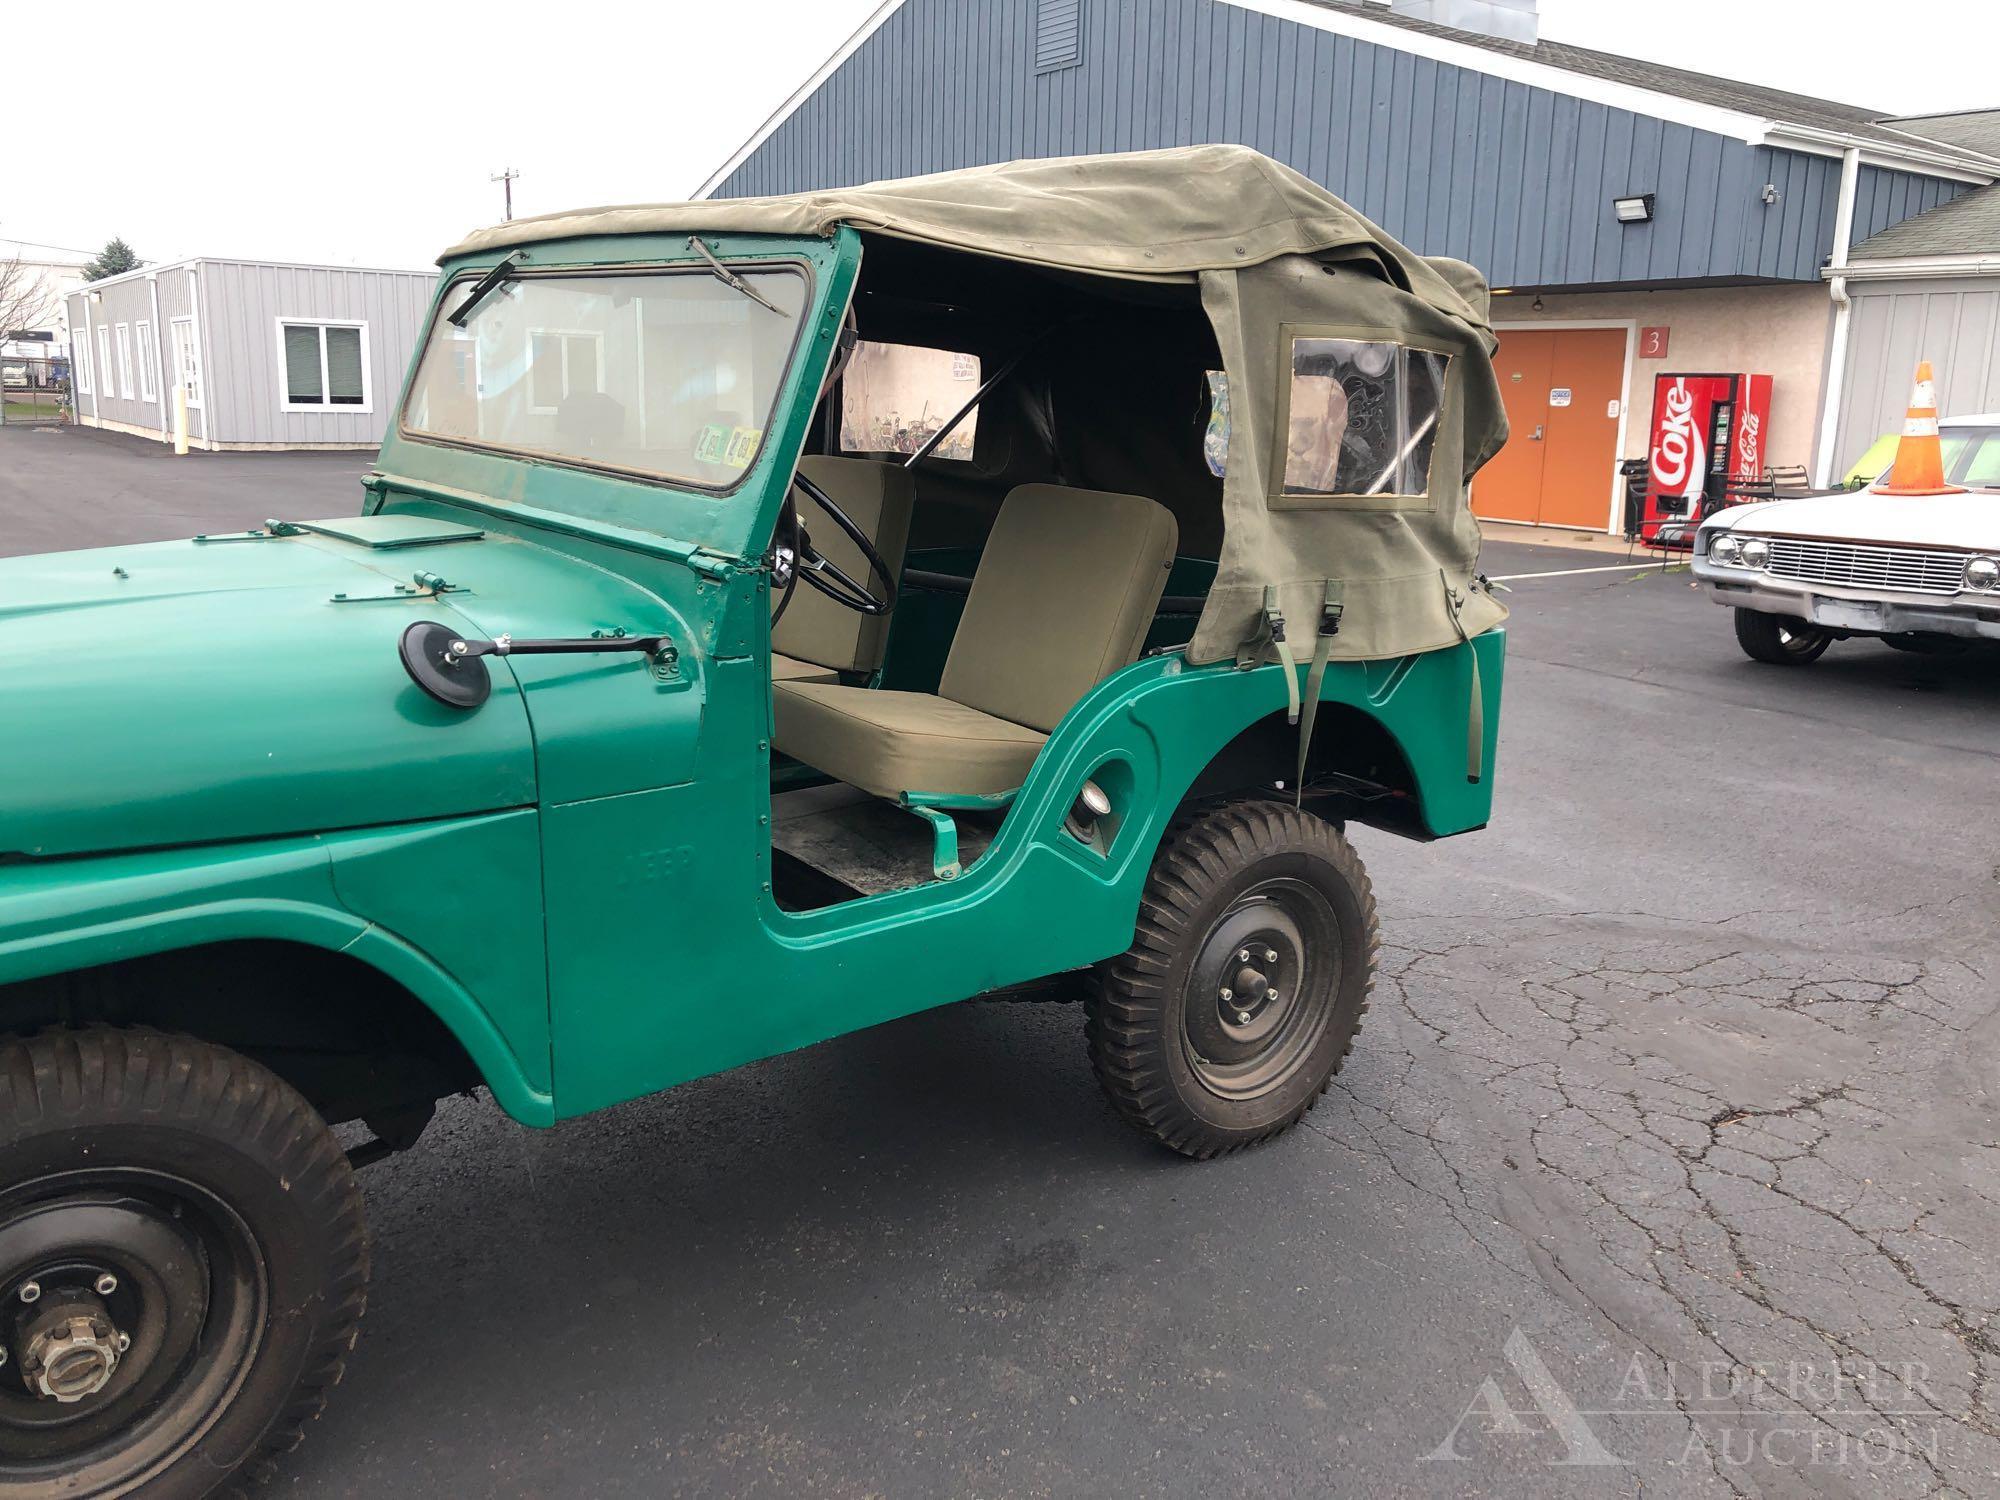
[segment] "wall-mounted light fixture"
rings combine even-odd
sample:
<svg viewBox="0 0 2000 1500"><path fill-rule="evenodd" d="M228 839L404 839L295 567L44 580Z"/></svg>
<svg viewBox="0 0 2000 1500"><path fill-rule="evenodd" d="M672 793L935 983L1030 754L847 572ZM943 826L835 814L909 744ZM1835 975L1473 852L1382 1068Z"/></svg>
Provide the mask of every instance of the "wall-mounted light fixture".
<svg viewBox="0 0 2000 1500"><path fill-rule="evenodd" d="M1647 193L1642 195L1619 197L1613 200L1614 216L1619 223L1639 223L1651 221L1654 216L1655 194Z"/></svg>
<svg viewBox="0 0 2000 1500"><path fill-rule="evenodd" d="M1544 304L1540 295L1537 295L1531 304L1531 310L1538 313L1545 310Z"/></svg>

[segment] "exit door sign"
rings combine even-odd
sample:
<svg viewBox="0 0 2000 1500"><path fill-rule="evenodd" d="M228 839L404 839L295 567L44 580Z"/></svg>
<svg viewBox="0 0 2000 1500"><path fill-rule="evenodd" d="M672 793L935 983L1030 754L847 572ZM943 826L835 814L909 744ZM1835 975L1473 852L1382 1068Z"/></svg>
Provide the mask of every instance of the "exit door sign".
<svg viewBox="0 0 2000 1500"><path fill-rule="evenodd" d="M1639 345L1640 358L1655 359L1663 359L1667 356L1669 347L1670 327L1666 326L1645 327L1640 330Z"/></svg>

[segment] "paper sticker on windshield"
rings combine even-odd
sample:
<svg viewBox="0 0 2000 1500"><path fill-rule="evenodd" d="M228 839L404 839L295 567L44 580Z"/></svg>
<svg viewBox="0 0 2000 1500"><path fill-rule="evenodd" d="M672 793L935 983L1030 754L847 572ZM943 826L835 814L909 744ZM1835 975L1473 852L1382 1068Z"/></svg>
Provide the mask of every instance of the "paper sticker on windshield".
<svg viewBox="0 0 2000 1500"><path fill-rule="evenodd" d="M728 426L718 423L707 423L698 430L693 454L698 462L723 465L730 442L731 430Z"/></svg>
<svg viewBox="0 0 2000 1500"><path fill-rule="evenodd" d="M761 428L737 427L731 431L725 452L720 460L726 466L739 469L747 466L756 454L762 435Z"/></svg>

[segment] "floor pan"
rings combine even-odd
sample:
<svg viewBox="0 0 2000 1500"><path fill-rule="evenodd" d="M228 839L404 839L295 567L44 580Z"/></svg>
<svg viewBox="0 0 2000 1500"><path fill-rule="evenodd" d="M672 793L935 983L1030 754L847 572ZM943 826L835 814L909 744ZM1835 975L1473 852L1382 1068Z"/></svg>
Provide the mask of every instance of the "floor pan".
<svg viewBox="0 0 2000 1500"><path fill-rule="evenodd" d="M934 844L931 826L914 813L851 787L835 784L779 794L773 798L773 848L859 895L874 895L927 883L935 878L932 864ZM968 868L988 847L1000 824L1000 813L956 812L960 863ZM815 906L829 903L815 899L803 903Z"/></svg>

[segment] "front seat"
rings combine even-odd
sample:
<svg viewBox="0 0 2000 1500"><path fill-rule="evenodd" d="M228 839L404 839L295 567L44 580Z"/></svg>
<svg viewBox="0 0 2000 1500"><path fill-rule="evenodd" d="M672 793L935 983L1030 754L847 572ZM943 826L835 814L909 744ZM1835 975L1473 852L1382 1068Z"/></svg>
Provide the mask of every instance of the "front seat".
<svg viewBox="0 0 2000 1500"><path fill-rule="evenodd" d="M1106 675L1136 659L1163 593L1177 547L1177 522L1167 509L1141 496L1032 484L1016 488L1005 498L981 557L936 695L794 680L778 684L774 698L776 748L835 778L889 799L1004 794L1020 787L1049 732L1078 699Z"/></svg>
<svg viewBox="0 0 2000 1500"><path fill-rule="evenodd" d="M842 606L802 581L795 585L791 602L771 633L773 681L837 681L841 672L871 675L882 665L891 617L864 615ZM853 458L814 455L801 458L798 472L822 489L869 536L892 574L900 576L908 539L915 491L910 471L900 465ZM870 568L853 542L805 496L794 495L816 549L855 579L869 580Z"/></svg>

